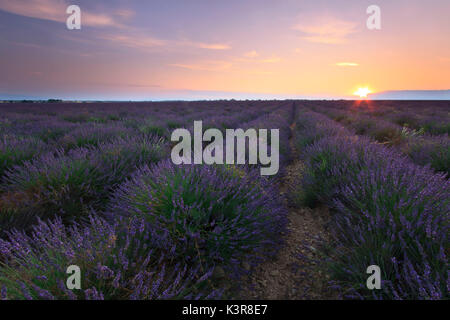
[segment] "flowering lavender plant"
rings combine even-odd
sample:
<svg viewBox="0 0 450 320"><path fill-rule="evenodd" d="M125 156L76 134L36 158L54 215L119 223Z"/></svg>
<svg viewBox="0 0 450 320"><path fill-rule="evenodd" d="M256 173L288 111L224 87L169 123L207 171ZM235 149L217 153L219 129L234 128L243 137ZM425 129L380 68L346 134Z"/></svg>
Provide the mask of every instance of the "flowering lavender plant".
<svg viewBox="0 0 450 320"><path fill-rule="evenodd" d="M279 234L285 229L286 215L277 192L269 183L259 176L257 171L231 166L201 166L189 165L177 166L168 161L164 161L155 165L145 166L135 173L132 179L124 184L117 192L110 210L110 215L113 219L118 215L143 218L157 234L166 234L181 249L189 253L179 257L183 259L199 259L206 265L235 263L244 256L249 260L263 253L266 255L274 252L279 244Z"/></svg>
<svg viewBox="0 0 450 320"><path fill-rule="evenodd" d="M43 153L47 148L46 144L40 140L33 137L25 137L14 135L5 135L0 138L0 178L4 175L5 171L16 165L20 165L24 162L31 159L39 154Z"/></svg>
<svg viewBox="0 0 450 320"><path fill-rule="evenodd" d="M186 264L174 259L175 245L163 237L146 228L143 220L137 218L129 219L125 225L118 220L112 224L91 215L88 226L76 226L66 227L59 218L45 223L41 221L34 227L31 236L18 232L10 232L8 240L0 240L0 256L2 260L0 267L0 285L3 299L42 299L46 300L61 299L81 299L92 300L115 299L182 299L219 298L220 292L211 288L206 280L210 277L211 271L203 271L199 264ZM66 284L67 268L73 264L81 269L81 288L69 290Z"/></svg>

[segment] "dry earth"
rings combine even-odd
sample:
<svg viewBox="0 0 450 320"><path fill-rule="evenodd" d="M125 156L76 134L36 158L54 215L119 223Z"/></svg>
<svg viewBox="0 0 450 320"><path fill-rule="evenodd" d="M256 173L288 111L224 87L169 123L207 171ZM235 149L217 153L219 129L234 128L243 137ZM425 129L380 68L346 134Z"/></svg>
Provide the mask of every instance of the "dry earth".
<svg viewBox="0 0 450 320"><path fill-rule="evenodd" d="M318 249L325 240L325 242L330 238L326 226L329 219L329 213L326 206L314 209L306 208L289 208L289 222L285 245L274 260L268 261L258 266L250 275L242 280L242 288L238 298L247 299L269 299L273 300L284 299L294 300L309 299L337 299L336 295L328 289L329 277L321 270L316 261L319 257ZM302 169L300 162L290 166L287 170L286 179L288 180ZM283 187L281 193L286 192Z"/></svg>
<svg viewBox="0 0 450 320"><path fill-rule="evenodd" d="M238 298L245 299L295 300L310 299L338 299L337 294L328 289L329 277L318 264L320 256L318 249L324 243L329 242L329 233L326 226L331 217L326 206L313 209L289 207L286 200L288 210L288 233L285 240L285 244L275 258L258 266L246 277L242 281ZM287 167L281 188L280 193L284 195L293 178L302 173L303 169L303 163L297 161ZM291 148L295 151L292 141ZM294 125L290 128L294 131Z"/></svg>

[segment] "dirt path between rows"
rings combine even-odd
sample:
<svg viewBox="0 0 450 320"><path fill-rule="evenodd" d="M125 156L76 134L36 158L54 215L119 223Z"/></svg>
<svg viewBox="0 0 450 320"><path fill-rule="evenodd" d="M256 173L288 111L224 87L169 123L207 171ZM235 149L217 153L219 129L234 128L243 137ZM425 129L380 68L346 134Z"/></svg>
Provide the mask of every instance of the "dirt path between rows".
<svg viewBox="0 0 450 320"><path fill-rule="evenodd" d="M329 240L329 233L327 229L327 224L330 219L330 215L326 206L313 209L307 208L297 208L289 207L286 201L289 210L288 217L289 221L286 242L275 259L267 261L257 267L250 275L243 279L239 299L265 299L276 300L285 299L289 300L316 299L337 299L337 295L328 289L329 277L318 266L316 261L319 257L318 249L323 242ZM280 190L281 194L285 195L292 179L303 171L303 165L300 161L296 161L287 167ZM291 148L295 148L291 140ZM299 159L295 155L293 159Z"/></svg>

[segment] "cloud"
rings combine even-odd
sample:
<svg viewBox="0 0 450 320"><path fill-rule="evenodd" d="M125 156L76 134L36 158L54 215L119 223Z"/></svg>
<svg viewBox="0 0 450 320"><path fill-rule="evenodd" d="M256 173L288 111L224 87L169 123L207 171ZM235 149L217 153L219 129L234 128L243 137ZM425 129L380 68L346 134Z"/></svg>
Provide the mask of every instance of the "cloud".
<svg viewBox="0 0 450 320"><path fill-rule="evenodd" d="M87 12L82 11L81 16L82 26L101 27L116 27L121 28L126 27L120 23L116 22L113 17L101 14L95 14Z"/></svg>
<svg viewBox="0 0 450 320"><path fill-rule="evenodd" d="M22 46L30 48L34 48L38 49L45 48L45 46L43 45L32 43L16 42L9 42L13 45Z"/></svg>
<svg viewBox="0 0 450 320"><path fill-rule="evenodd" d="M244 54L244 57L242 57L234 59L235 61L242 62L262 63L276 63L281 61L281 58L275 56L267 58L263 58L257 59L257 57L261 56L256 51L252 51Z"/></svg>
<svg viewBox="0 0 450 320"><path fill-rule="evenodd" d="M270 58L258 60L258 62L263 63L277 63L281 61L281 58L277 57L273 57L271 58Z"/></svg>
<svg viewBox="0 0 450 320"><path fill-rule="evenodd" d="M158 47L192 47L201 49L216 50L227 50L232 48L226 44L209 43L180 40L166 40L140 33L137 29L133 34L127 33L110 33L104 34L97 36L101 39L106 40L120 44L120 45L138 49L148 49Z"/></svg>
<svg viewBox="0 0 450 320"><path fill-rule="evenodd" d="M303 34L302 39L311 42L329 44L340 44L346 42L348 36L356 32L356 23L339 19L334 17L326 16L321 17L311 18L307 17L301 18L301 22L294 26L293 29L299 31Z"/></svg>
<svg viewBox="0 0 450 320"><path fill-rule="evenodd" d="M175 40L167 40L143 34L137 31L133 34L117 33L113 33L103 34L98 37L101 39L106 40L120 44L120 45L138 49L148 49L158 47L192 47L201 49L216 50L227 50L231 48L230 46L225 44L209 43L197 42L182 40L183 41Z"/></svg>
<svg viewBox="0 0 450 320"><path fill-rule="evenodd" d="M60 21L60 22L65 21L66 11L68 5L64 3L66 2L54 0L16 0L12 1L8 0L0 0L0 10L28 17L43 19L43 20Z"/></svg>
<svg viewBox="0 0 450 320"><path fill-rule="evenodd" d="M64 0L0 0L0 10L27 17L58 22L65 23L68 17L66 10L70 4ZM82 9L81 14L82 26L101 27L124 27L124 25L117 20L121 18L125 18L133 14L131 11L118 11L112 15L94 13Z"/></svg>
<svg viewBox="0 0 450 320"><path fill-rule="evenodd" d="M167 44L167 41L156 38L150 36L140 35L138 36L134 35L132 36L120 34L104 34L99 36L99 38L117 43L123 46L140 49L146 49L163 46Z"/></svg>
<svg viewBox="0 0 450 320"><path fill-rule="evenodd" d="M248 52L244 54L245 57L250 58L255 58L259 56L259 54L255 51L254 50L249 52Z"/></svg>
<svg viewBox="0 0 450 320"><path fill-rule="evenodd" d="M223 71L227 70L231 68L233 64L231 62L223 61L206 61L196 64L169 64L169 66L186 69L192 70L207 71Z"/></svg>
<svg viewBox="0 0 450 320"><path fill-rule="evenodd" d="M236 66L240 63L245 62L249 62L253 64L264 63L276 63L282 60L278 57L273 57L264 59L246 58L239 57L241 58L235 58L230 61L218 60L212 60L195 63L190 64L178 63L169 64L169 66L174 67L192 70L204 71L219 72L226 71L230 69L234 66ZM249 73L252 74L265 75L269 75L274 74L270 71L254 70L250 70ZM256 57L260 55L252 53L254 52L249 52L253 54L244 54L244 56Z"/></svg>
<svg viewBox="0 0 450 320"><path fill-rule="evenodd" d="M336 63L335 65L341 67L356 67L360 65L358 63L348 62L338 62L340 63Z"/></svg>
<svg viewBox="0 0 450 320"><path fill-rule="evenodd" d="M85 84L101 87L114 87L141 88L161 88L161 85L155 84L148 84L134 83L130 83L110 82L88 82Z"/></svg>
<svg viewBox="0 0 450 320"><path fill-rule="evenodd" d="M252 75L265 76L274 75L274 72L270 71L253 70L252 70L248 72L250 73L248 74Z"/></svg>
<svg viewBox="0 0 450 320"><path fill-rule="evenodd" d="M217 50L230 50L231 48L230 44L212 43L197 42L191 41L173 41L174 44L180 46L187 46L194 47L202 49Z"/></svg>
<svg viewBox="0 0 450 320"><path fill-rule="evenodd" d="M216 50L228 50L232 48L228 45L224 44L211 44L203 43L199 43L197 44L193 44L193 46L195 46L199 48L205 49Z"/></svg>
<svg viewBox="0 0 450 320"><path fill-rule="evenodd" d="M135 12L129 9L118 9L120 10L116 10L114 14L115 15L122 18L123 19L127 20L135 16Z"/></svg>

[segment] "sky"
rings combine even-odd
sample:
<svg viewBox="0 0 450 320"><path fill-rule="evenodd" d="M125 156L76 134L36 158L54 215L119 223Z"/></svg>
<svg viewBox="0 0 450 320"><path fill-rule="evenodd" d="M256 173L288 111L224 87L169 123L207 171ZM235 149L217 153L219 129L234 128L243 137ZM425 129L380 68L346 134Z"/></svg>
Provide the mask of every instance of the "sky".
<svg viewBox="0 0 450 320"><path fill-rule="evenodd" d="M42 99L53 98L83 100L143 100L202 99L349 98L360 88L368 88L373 92L400 90L450 90L450 0L313 0L85 0L0 0L0 99ZM69 16L65 11L69 5L78 5L81 10L81 30L69 30L65 24ZM377 5L381 11L381 30L368 30L366 23L370 15L365 12L370 5Z"/></svg>

